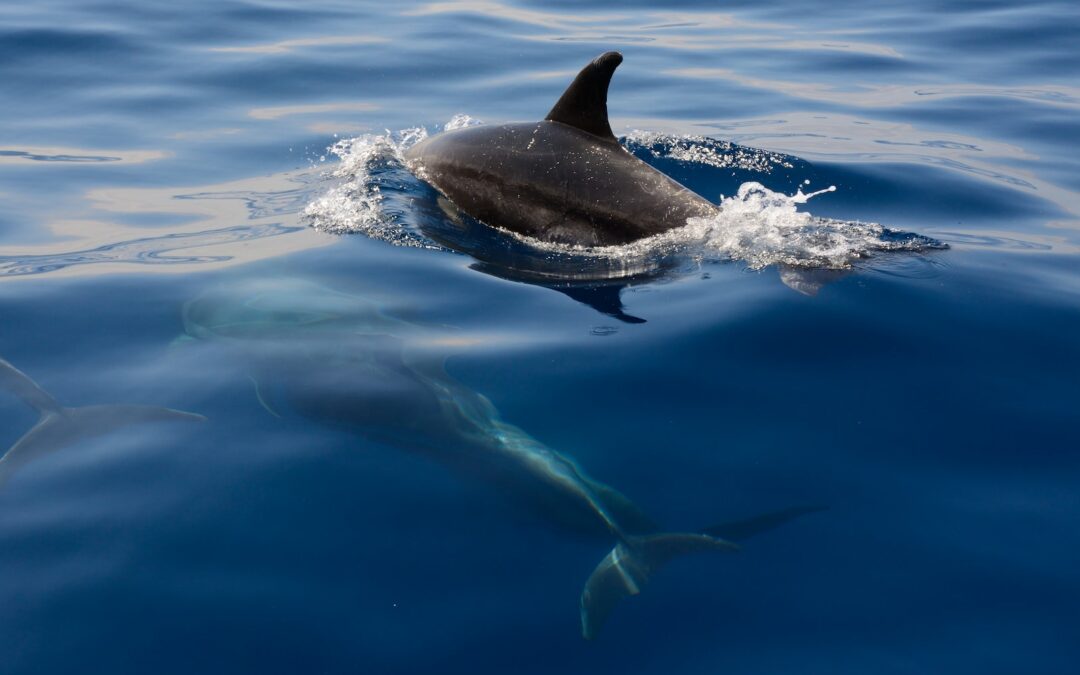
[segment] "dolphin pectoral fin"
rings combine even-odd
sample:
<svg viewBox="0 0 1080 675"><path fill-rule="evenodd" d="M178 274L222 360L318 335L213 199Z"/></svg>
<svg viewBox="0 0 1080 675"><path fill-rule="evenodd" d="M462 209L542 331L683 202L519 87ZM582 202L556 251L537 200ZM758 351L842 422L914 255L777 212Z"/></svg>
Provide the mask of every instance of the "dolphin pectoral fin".
<svg viewBox="0 0 1080 675"><path fill-rule="evenodd" d="M13 472L27 462L85 439L101 436L125 427L143 423L176 421L189 422L199 422L207 420L203 415L168 408L138 405L96 405L76 408L61 408L57 411L44 414L41 420L17 441L0 459L0 485L7 481Z"/></svg>
<svg viewBox="0 0 1080 675"><path fill-rule="evenodd" d="M627 285L616 285L606 284L594 286L571 286L553 285L549 287L564 294L574 300L590 307L601 313L626 323L633 324L647 323L645 319L632 315L627 314L624 310L620 294Z"/></svg>
<svg viewBox="0 0 1080 675"><path fill-rule="evenodd" d="M770 512L742 520L712 526L702 530L706 534L737 542L743 541L749 538L783 525L801 516L826 510L827 506L814 505L789 508Z"/></svg>
<svg viewBox="0 0 1080 675"><path fill-rule="evenodd" d="M202 415L168 408L140 405L98 405L70 408L65 408L31 379L4 359L0 358L0 386L10 390L41 415L40 420L12 446L6 452L0 453L0 486L4 483L17 468L28 461L86 438L96 437L127 426L147 422L172 421L206 421Z"/></svg>
<svg viewBox="0 0 1080 675"><path fill-rule="evenodd" d="M580 606L583 638L591 640L595 637L619 601L626 597L638 595L653 573L673 558L684 554L707 551L721 551L732 552L740 550L737 545L723 539L703 534L691 533L665 533L640 537L630 537L616 545L598 565L588 579L581 596Z"/></svg>
<svg viewBox="0 0 1080 675"><path fill-rule="evenodd" d="M44 415L51 412L58 412L62 407L33 380L5 360L0 357L0 385L9 390L24 401L27 405Z"/></svg>
<svg viewBox="0 0 1080 675"><path fill-rule="evenodd" d="M610 142L617 143L609 123L607 109L607 96L609 84L613 73L623 59L620 53L612 51L601 55L582 69L548 114L545 119L574 127Z"/></svg>

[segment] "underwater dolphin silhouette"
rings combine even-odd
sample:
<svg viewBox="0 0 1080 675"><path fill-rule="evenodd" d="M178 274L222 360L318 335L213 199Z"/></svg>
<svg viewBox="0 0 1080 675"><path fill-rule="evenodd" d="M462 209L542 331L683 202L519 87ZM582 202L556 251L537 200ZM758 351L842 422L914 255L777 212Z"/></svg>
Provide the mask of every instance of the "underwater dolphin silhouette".
<svg viewBox="0 0 1080 675"><path fill-rule="evenodd" d="M619 144L608 123L607 94L611 76L624 57L615 51L603 54L583 68L542 122L464 128L445 132L418 143L404 153L408 169L433 186L467 214L484 223L549 242L594 246L623 244L685 225L687 218L715 215L718 207L632 155Z"/></svg>
<svg viewBox="0 0 1080 675"><path fill-rule="evenodd" d="M589 476L573 459L543 444L522 429L503 420L490 400L450 376L442 366L448 350L461 343L443 328L426 327L390 316L369 300L298 279L273 278L237 283L206 292L184 305L185 342L199 341L225 348L228 361L249 360L261 376L253 378L259 403L276 417L288 409L308 418L348 429L376 441L420 452L454 471L491 484L507 497L562 527L598 538L612 547L587 580L579 602L583 637L593 639L620 599L638 594L656 571L674 557L701 551L736 552L738 541L776 527L815 508L794 508L696 531L673 532L659 526L621 492Z"/></svg>
<svg viewBox="0 0 1080 675"><path fill-rule="evenodd" d="M14 471L27 462L80 440L103 435L131 425L148 422L167 421L205 421L202 415L161 407L123 404L115 405L95 405L80 407L63 407L35 382L7 361L0 357L0 388L6 388L40 414L40 420L0 457L0 485L6 482Z"/></svg>

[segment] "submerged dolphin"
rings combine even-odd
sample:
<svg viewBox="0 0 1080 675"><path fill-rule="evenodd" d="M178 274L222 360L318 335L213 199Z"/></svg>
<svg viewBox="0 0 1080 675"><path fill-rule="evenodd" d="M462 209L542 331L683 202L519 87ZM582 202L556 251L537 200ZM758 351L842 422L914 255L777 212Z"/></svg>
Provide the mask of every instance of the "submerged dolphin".
<svg viewBox="0 0 1080 675"><path fill-rule="evenodd" d="M15 470L27 462L81 440L104 435L128 426L146 422L169 421L204 421L204 417L197 414L161 407L123 404L117 405L96 405L80 407L64 407L27 376L4 359L0 359L0 387L8 389L40 414L40 420L0 457L0 486L4 483Z"/></svg>
<svg viewBox="0 0 1080 675"><path fill-rule="evenodd" d="M582 633L592 639L620 599L638 594L652 575L666 562L679 555L701 551L737 551L733 542L767 530L814 509L791 509L695 532L665 532L619 491L589 476L574 460L544 445L520 428L503 420L489 399L449 377L442 364L450 348L471 342L467 338L393 318L365 299L299 280L276 279L232 284L185 304L184 323L188 337L234 347L254 364L265 363L256 390L260 402L275 416L288 408L310 418L346 427L372 439L423 452L453 469L491 482L510 498L524 502L558 524L602 537L613 547L588 578L580 602ZM276 378L281 387L266 386L266 378ZM231 351L224 358L234 361Z"/></svg>
<svg viewBox="0 0 1080 675"><path fill-rule="evenodd" d="M412 147L405 154L408 167L471 216L485 223L548 242L593 246L622 244L685 225L687 218L715 215L718 207L632 155L619 144L610 127L607 112L607 93L610 79L623 57L617 52L607 52L584 67L543 121L538 122L464 128L439 134Z"/></svg>

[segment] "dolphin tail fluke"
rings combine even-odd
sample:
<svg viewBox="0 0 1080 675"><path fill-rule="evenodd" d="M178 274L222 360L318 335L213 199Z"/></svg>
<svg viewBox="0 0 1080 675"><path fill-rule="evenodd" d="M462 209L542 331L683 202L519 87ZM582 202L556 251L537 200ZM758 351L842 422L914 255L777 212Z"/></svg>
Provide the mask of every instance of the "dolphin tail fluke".
<svg viewBox="0 0 1080 675"><path fill-rule="evenodd" d="M618 602L623 598L639 594L653 573L673 558L686 554L707 551L721 551L732 552L740 550L737 545L723 539L704 534L688 533L666 533L637 537L629 537L619 542L599 564L587 581L581 597L581 615L583 636L587 639L594 638Z"/></svg>

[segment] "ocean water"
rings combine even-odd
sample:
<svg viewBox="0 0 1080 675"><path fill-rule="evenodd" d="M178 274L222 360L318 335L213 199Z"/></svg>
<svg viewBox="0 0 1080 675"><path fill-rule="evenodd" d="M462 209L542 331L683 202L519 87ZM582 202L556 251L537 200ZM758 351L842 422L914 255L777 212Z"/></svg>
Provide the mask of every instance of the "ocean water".
<svg viewBox="0 0 1080 675"><path fill-rule="evenodd" d="M1080 8L1071 2L759 3L439 2L111 1L37 0L0 6L0 359L0 453L38 423L30 379L64 407L139 403L203 416L160 420L110 407L68 416L67 437L37 437L38 454L0 464L0 674L28 673L1075 673L1080 659L1080 168ZM625 54L608 96L611 122L624 147L721 206L718 216L635 245L600 250L545 246L469 220L403 167L402 150L444 128L541 119L582 65L608 49ZM676 557L637 596L620 602L595 639L583 640L578 601L587 578L616 542L505 471L475 471L476 448L496 441L557 456L627 497L667 531L691 531L781 511L775 527L740 540L741 551Z"/></svg>

